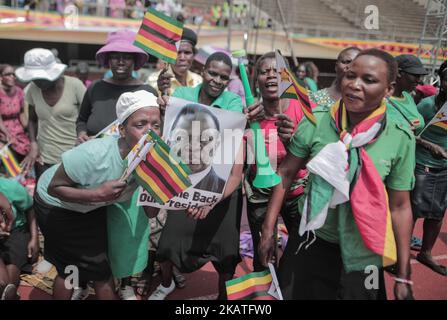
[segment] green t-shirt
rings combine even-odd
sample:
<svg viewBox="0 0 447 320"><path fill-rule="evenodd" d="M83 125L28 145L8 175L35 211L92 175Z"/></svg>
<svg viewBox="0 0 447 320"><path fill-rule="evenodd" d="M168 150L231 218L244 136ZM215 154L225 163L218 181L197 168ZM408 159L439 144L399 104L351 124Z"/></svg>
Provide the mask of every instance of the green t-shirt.
<svg viewBox="0 0 447 320"><path fill-rule="evenodd" d="M243 112L243 104L241 98L233 92L225 91L210 105L216 107L220 107L221 109L238 112ZM202 86L201 84L195 87L179 87L173 92L172 96L193 102L199 102L199 96Z"/></svg>
<svg viewBox="0 0 447 320"><path fill-rule="evenodd" d="M88 141L62 154L62 161L66 173L71 180L77 184L77 188L92 189L99 187L102 183L112 180L119 179L125 170L126 165L120 154L118 144L118 138L114 137L107 137ZM37 185L37 191L39 195L47 204L83 213L88 212L111 203L75 203L63 201L48 194L47 189L54 175L60 164L56 164L42 174ZM125 189L119 199L112 202L118 202L127 201L131 197L137 186L133 181Z"/></svg>
<svg viewBox="0 0 447 320"><path fill-rule="evenodd" d="M405 126L389 119L383 132L375 142L366 146L365 149L373 162L387 188L402 191L412 190L414 185L415 149L415 141L413 133ZM349 202L329 210L325 223L320 229L316 230L316 235L327 241L340 244L345 271L362 270L367 265L381 265L381 257L366 249L362 241L354 220ZM294 155L301 158L313 158L326 144L337 142L340 138L331 125L331 118L329 110L318 106L313 111L317 119L317 127L315 127L304 117L288 146L289 151ZM299 211L302 212L305 197L299 200ZM310 173L309 177L310 183L314 176ZM305 195L310 191L306 187Z"/></svg>
<svg viewBox="0 0 447 320"><path fill-rule="evenodd" d="M432 168L447 168L447 159L436 159L432 156L431 152L422 146L418 145L416 149L416 163ZM420 138L436 144L442 147L447 151L447 131L439 127L434 125L430 125L423 133ZM419 112L423 117L427 125L433 118L439 110L435 103L435 96L424 98L417 106Z"/></svg>
<svg viewBox="0 0 447 320"><path fill-rule="evenodd" d="M28 193L25 187L22 186L18 181L11 179L0 177L0 191L8 200L11 204L14 217L13 229L15 229L25 225L27 221L25 212L32 207L33 203L32 197Z"/></svg>
<svg viewBox="0 0 447 320"><path fill-rule="evenodd" d="M410 128L414 126L416 135L422 130L425 125L424 119L418 111L417 107L411 95L405 91L401 93L403 94L403 98L393 97L388 98L392 102L387 102L387 113L389 118L394 120L397 123L401 123Z"/></svg>

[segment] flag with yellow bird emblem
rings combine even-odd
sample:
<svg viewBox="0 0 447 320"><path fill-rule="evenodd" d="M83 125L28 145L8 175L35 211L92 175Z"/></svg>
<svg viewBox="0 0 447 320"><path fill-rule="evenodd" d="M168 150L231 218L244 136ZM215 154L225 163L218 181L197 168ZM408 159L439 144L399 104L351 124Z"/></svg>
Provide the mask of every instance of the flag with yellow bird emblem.
<svg viewBox="0 0 447 320"><path fill-rule="evenodd" d="M279 50L276 50L276 56L277 68L279 76L278 85L279 87L278 94L280 98L285 98L297 100L299 101L301 108L306 118L314 125L316 125L316 119L312 111L312 106L309 98L308 91L304 84L295 78L295 77L288 67L285 58L281 54Z"/></svg>

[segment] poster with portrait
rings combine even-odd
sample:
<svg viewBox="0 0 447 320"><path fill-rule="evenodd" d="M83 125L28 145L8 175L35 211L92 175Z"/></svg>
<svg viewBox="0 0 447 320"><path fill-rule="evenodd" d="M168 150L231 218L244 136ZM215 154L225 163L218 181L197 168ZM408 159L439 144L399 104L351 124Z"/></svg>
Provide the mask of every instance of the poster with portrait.
<svg viewBox="0 0 447 320"><path fill-rule="evenodd" d="M191 168L192 173L189 177L192 183L190 187L163 205L158 205L146 190L140 188L138 200L138 205L157 207L172 210L182 210L216 204L221 199L237 155L240 150L246 124L246 118L244 114L226 110L216 107L211 107L177 98L171 97L165 113L163 132L163 140L171 147L171 152Z"/></svg>

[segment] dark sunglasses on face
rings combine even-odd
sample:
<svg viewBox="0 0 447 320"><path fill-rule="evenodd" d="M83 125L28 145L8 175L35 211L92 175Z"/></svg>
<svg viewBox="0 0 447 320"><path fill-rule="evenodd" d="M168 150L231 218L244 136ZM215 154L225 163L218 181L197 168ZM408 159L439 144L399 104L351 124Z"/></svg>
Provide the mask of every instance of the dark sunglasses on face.
<svg viewBox="0 0 447 320"><path fill-rule="evenodd" d="M8 76L14 76L16 75L12 72L10 73L5 73L1 75L5 77Z"/></svg>

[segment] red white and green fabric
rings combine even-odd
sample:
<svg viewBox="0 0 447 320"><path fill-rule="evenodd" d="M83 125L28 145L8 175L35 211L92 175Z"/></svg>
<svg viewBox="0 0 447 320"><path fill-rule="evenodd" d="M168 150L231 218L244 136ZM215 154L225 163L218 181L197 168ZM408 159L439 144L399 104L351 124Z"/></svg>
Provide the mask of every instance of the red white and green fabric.
<svg viewBox="0 0 447 320"><path fill-rule="evenodd" d="M382 265L387 266L395 263L397 256L387 192L380 175L364 147L375 142L382 132L386 121L386 104L383 100L381 105L365 119L348 132L348 118L347 111L341 99L331 107L332 125L341 138L338 142L326 145L307 165L309 172L313 174L306 199L304 205L299 232L301 236L306 232L313 232L323 226L326 220L329 208L349 202L355 222L365 247L374 253L382 257Z"/></svg>

